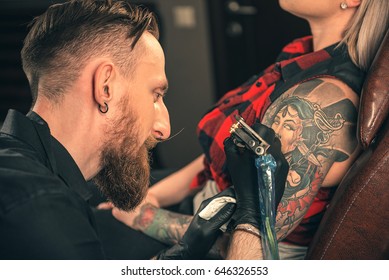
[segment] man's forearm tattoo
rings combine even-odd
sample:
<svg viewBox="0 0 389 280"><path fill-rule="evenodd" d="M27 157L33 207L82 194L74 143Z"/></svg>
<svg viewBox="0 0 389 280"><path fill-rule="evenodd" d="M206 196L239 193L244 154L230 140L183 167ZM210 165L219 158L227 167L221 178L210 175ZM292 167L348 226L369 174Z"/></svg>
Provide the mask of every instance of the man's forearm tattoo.
<svg viewBox="0 0 389 280"><path fill-rule="evenodd" d="M141 207L140 213L134 221L134 222L140 230L149 236L163 243L170 245L177 243L181 239L190 223L192 219L192 216L185 215L176 213L163 209L157 207L149 203L147 203Z"/></svg>

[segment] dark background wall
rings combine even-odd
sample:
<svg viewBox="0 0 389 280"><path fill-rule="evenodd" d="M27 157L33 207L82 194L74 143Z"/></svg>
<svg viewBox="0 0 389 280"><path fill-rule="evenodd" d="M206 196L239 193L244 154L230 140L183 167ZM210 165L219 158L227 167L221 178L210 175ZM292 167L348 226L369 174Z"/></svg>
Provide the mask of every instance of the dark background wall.
<svg viewBox="0 0 389 280"><path fill-rule="evenodd" d="M172 135L182 129L181 133L169 141L158 145L154 155L154 167L180 167L202 152L196 140L196 125L201 117L214 102L227 91L237 86L254 74L259 72L273 62L283 45L295 38L309 34L308 26L305 22L282 11L275 0L140 0L131 1L146 5L157 14L161 28L161 43L165 51L166 59L166 71L169 81L169 93L165 101L171 114ZM0 0L0 124L10 107L25 113L29 110L31 103L29 87L21 66L20 55L23 39L27 32L27 24L36 16L40 14L51 4L64 1L46 0Z"/></svg>

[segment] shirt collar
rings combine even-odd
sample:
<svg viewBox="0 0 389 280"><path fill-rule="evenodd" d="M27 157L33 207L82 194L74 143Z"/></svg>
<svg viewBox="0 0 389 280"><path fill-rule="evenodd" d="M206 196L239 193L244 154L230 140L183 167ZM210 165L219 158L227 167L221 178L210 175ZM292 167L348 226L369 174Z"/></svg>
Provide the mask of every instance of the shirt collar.
<svg viewBox="0 0 389 280"><path fill-rule="evenodd" d="M314 52L312 50L312 37L302 38L303 42L297 41L292 44L303 44L304 46L298 56L287 59L277 63L277 67L278 67L282 77L283 81L286 81L294 76L303 70L306 70L316 65L320 62L322 62L339 55L343 54L345 50L345 46L343 45L337 47L339 43L336 43L318 51Z"/></svg>
<svg viewBox="0 0 389 280"><path fill-rule="evenodd" d="M68 187L80 195L85 200L90 199L92 195L91 191L87 188L86 182L80 170L74 160L69 153L60 142L51 136L49 127L45 120L36 113L31 110L26 116L14 110L10 110L2 127L1 132L15 137L31 146L35 150L36 150L43 164L50 168L52 172L61 178Z"/></svg>

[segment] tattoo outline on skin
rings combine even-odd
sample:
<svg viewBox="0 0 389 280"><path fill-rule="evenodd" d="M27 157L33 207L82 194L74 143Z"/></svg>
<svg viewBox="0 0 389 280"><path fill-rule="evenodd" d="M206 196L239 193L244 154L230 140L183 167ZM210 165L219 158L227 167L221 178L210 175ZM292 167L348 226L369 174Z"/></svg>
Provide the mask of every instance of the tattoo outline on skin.
<svg viewBox="0 0 389 280"><path fill-rule="evenodd" d="M289 90L280 97L270 106L263 119L263 123L274 130L282 145L282 151L290 166L285 188L285 192L277 211L277 228L279 239L283 239L304 216L312 203L330 166L335 162L341 162L348 159L357 146L354 142L351 147L345 147L341 140L352 138L351 131L355 131L356 117L356 108L341 89L332 83L318 79L301 85ZM325 97L333 93L337 98L330 98L330 103ZM319 92L322 97L318 98Z"/></svg>

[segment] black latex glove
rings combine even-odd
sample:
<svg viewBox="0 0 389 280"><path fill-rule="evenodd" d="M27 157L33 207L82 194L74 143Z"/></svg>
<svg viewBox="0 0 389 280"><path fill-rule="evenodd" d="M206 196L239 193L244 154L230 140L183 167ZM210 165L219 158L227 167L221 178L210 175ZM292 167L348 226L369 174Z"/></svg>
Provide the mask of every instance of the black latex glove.
<svg viewBox="0 0 389 280"><path fill-rule="evenodd" d="M257 169L255 166L255 159L256 155L248 149L237 147L234 143L231 137L224 140L224 148L227 160L227 168L236 191L237 207L233 218L234 222L233 226L240 224L250 224L259 229L260 214L259 209L259 195L257 175ZM275 173L275 205L278 206L284 192L286 179L288 172L289 166L281 151L281 145L273 130L259 123L254 123L253 129L271 146L266 152L271 154L276 161L277 165Z"/></svg>
<svg viewBox="0 0 389 280"><path fill-rule="evenodd" d="M203 259L211 248L218 236L222 232L218 229L230 220L236 207L236 203L228 203L216 213L213 217L208 220L203 219L199 215L200 212L215 199L224 196L235 198L235 193L233 188L229 188L215 196L203 201L182 239L179 243L168 249L159 253L155 258L160 260L187 259Z"/></svg>
<svg viewBox="0 0 389 280"><path fill-rule="evenodd" d="M282 152L281 151L281 143L279 139L275 135L274 130L260 123L255 123L253 128L266 142L270 144L270 146L267 152L272 155L275 160L277 165L276 170L274 175L275 179L275 201L276 209L283 195L285 187L287 177L289 170L289 165Z"/></svg>

